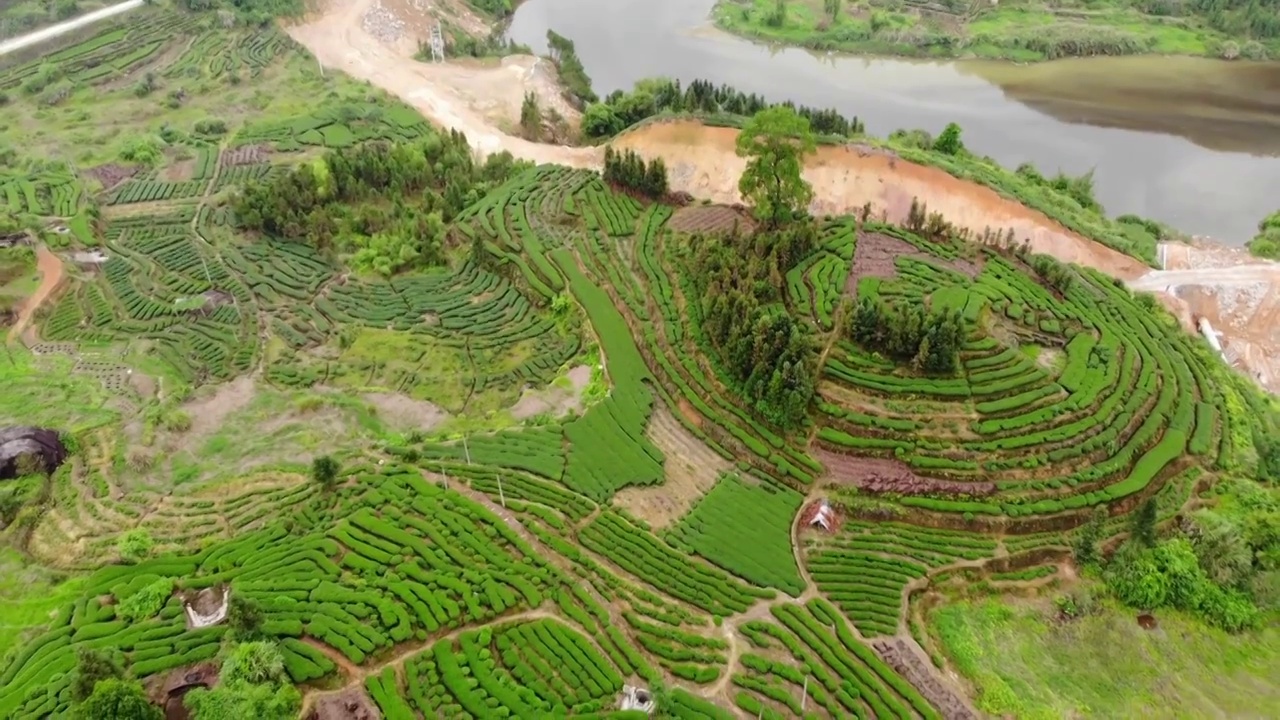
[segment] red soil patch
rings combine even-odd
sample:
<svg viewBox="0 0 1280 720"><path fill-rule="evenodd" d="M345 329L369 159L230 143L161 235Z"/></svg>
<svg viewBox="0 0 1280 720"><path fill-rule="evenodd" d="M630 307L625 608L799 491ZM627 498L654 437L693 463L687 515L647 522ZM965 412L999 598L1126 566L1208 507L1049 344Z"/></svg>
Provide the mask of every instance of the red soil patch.
<svg viewBox="0 0 1280 720"><path fill-rule="evenodd" d="M921 495L938 494L981 497L989 496L997 490L995 484L988 482L967 482L937 479L919 476L904 463L895 459L856 457L818 448L814 450L814 457L827 468L827 477L838 483L849 484L871 493L894 493L906 495Z"/></svg>
<svg viewBox="0 0 1280 720"><path fill-rule="evenodd" d="M702 418L687 400L682 398L678 400L678 408L682 415L691 423L695 426L701 428L703 424Z"/></svg>

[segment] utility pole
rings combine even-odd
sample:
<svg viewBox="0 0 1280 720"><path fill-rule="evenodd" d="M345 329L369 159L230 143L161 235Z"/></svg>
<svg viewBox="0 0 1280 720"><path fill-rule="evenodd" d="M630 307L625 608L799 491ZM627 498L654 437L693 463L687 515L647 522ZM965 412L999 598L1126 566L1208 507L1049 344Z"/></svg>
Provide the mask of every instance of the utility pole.
<svg viewBox="0 0 1280 720"><path fill-rule="evenodd" d="M807 688L809 680L809 675L806 675L803 687L801 700L800 707L800 711L802 715L806 707L807 695Z"/></svg>
<svg viewBox="0 0 1280 720"><path fill-rule="evenodd" d="M506 508L505 501L505 496L503 491L501 474L497 475L497 481L501 504L504 509Z"/></svg>

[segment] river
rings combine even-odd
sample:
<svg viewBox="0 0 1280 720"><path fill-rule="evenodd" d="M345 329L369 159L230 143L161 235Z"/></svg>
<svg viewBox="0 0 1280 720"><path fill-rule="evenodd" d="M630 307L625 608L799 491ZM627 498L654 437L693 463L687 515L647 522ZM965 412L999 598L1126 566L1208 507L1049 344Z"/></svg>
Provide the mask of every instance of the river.
<svg viewBox="0 0 1280 720"><path fill-rule="evenodd" d="M1134 213L1162 221L1185 232L1239 244L1253 236L1257 222L1280 205L1280 64L1229 63L1190 58L1098 58L1024 66L985 62L923 62L838 56L762 46L715 30L708 16L715 0L527 0L515 13L508 35L545 53L548 27L573 40L597 92L602 95L646 77L667 76L686 82L700 77L779 100L835 109L862 119L870 133L882 135L904 126L937 132L950 121L962 125L966 146L1011 167L1030 161L1047 174L1061 170L1074 175L1094 170L1096 194L1110 214Z"/></svg>

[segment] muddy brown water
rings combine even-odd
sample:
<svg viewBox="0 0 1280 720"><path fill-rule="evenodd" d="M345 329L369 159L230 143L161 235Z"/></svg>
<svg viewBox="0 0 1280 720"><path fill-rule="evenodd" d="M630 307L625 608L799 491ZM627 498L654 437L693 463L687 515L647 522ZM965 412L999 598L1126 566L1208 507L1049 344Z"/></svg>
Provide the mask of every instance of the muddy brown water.
<svg viewBox="0 0 1280 720"><path fill-rule="evenodd" d="M1095 173L1097 196L1111 214L1136 213L1166 222L1190 234L1209 235L1237 245L1252 237L1257 222L1280 204L1280 64L1231 63L1191 58L1096 58L1032 65L980 62L926 62L848 57L766 47L716 31L708 18L714 0L527 0L517 9L509 31L511 38L545 52L547 28L572 39L598 94L603 95L646 77L667 76L686 82L700 77L777 99L842 110L863 120L870 132L881 135L905 126L937 132L950 121L962 125L967 146L1008 166L1033 161L1043 172Z"/></svg>

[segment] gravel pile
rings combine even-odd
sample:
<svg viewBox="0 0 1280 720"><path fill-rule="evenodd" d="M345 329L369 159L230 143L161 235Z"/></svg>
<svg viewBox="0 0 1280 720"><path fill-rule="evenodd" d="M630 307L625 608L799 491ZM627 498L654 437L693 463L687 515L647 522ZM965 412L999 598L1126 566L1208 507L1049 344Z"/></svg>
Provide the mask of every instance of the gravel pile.
<svg viewBox="0 0 1280 720"><path fill-rule="evenodd" d="M371 35L383 42L396 42L404 36L405 23L392 12L380 4L375 4L370 10L365 13L362 19L363 29Z"/></svg>

